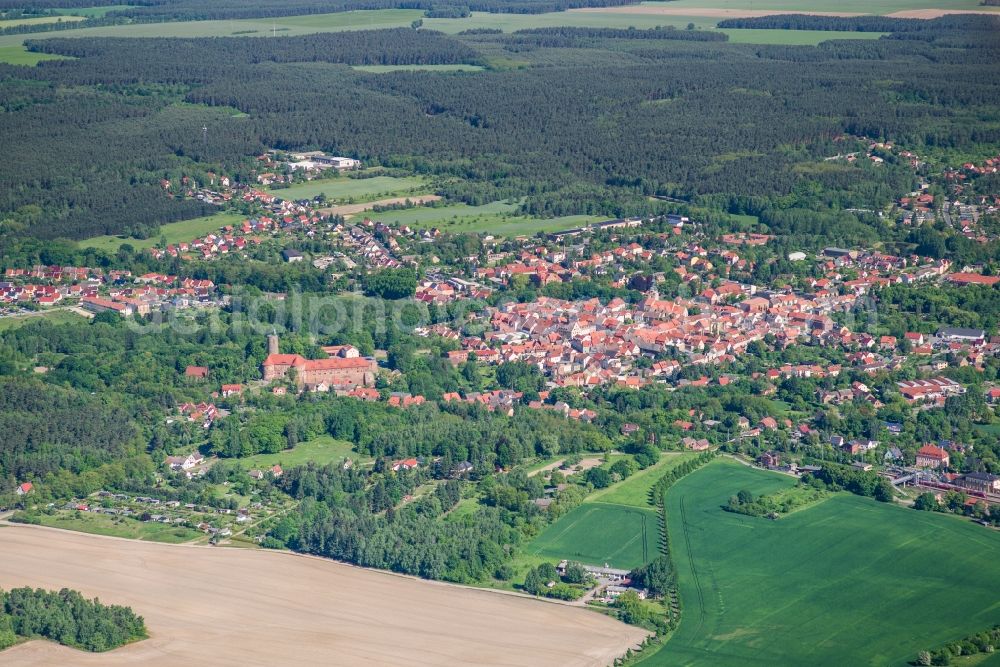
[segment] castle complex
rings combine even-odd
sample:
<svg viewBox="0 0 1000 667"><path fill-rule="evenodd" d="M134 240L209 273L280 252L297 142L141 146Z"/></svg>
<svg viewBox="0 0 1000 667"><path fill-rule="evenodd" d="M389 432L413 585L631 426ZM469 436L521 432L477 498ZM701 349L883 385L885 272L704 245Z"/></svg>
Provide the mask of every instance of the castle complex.
<svg viewBox="0 0 1000 667"><path fill-rule="evenodd" d="M268 355L262 364L264 381L269 381L286 377L291 369L295 371L295 381L299 388L312 391L340 390L348 390L363 386L373 386L378 366L374 359L360 356L355 348L348 346L336 346L324 349L331 357L324 359L309 360L297 354L283 354L279 352L278 337L272 334L268 339Z"/></svg>

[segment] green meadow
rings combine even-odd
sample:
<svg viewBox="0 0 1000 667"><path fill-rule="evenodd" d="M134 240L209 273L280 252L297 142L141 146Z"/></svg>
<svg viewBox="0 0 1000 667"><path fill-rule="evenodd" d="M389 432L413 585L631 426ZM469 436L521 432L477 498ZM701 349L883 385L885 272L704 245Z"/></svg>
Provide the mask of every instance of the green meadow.
<svg viewBox="0 0 1000 667"><path fill-rule="evenodd" d="M631 569L652 560L657 555L660 541L659 521L656 510L597 502L587 502L572 510L547 527L524 548L525 555L536 557L543 557L551 563L566 559L594 565L608 564L615 568Z"/></svg>
<svg viewBox="0 0 1000 667"><path fill-rule="evenodd" d="M465 204L452 204L444 206L428 206L366 214L373 219L394 225L406 225L418 228L437 227L453 233L482 233L504 236L532 235L538 232L550 232L568 229L607 219L599 216L576 215L553 218L538 218L517 214L518 204L503 202L493 202L482 206L472 206Z"/></svg>
<svg viewBox="0 0 1000 667"><path fill-rule="evenodd" d="M294 448L271 454L261 454L237 460L246 470L257 469L265 470L279 464L282 468L290 468L312 462L322 466L331 463L340 463L346 458L350 458L357 463L367 458L354 452L352 443L335 439L329 436L321 436L312 440L297 444Z"/></svg>
<svg viewBox="0 0 1000 667"><path fill-rule="evenodd" d="M428 181L421 177L401 177L376 176L360 179L345 177L313 180L305 183L294 184L287 188L269 188L268 192L276 197L295 200L310 199L322 193L329 200L341 200L352 199L362 201L367 201L410 194L426 194L429 190Z"/></svg>
<svg viewBox="0 0 1000 667"><path fill-rule="evenodd" d="M56 8L52 10L58 14L86 17L101 17L112 11L117 11L129 8L129 5L122 4L120 5L112 5L89 7Z"/></svg>
<svg viewBox="0 0 1000 667"><path fill-rule="evenodd" d="M114 517L86 512L60 512L54 515L37 514L41 525L79 532L150 541L170 543L180 543L187 542L203 537L203 533L187 527L151 522L145 522L125 517Z"/></svg>
<svg viewBox="0 0 1000 667"><path fill-rule="evenodd" d="M13 27L18 27L28 25L34 25L63 22L76 22L85 20L86 17L65 15L67 16L45 16L29 18L7 19L6 20L0 19L0 30Z"/></svg>
<svg viewBox="0 0 1000 667"><path fill-rule="evenodd" d="M657 463L644 470L638 472L619 483L595 492L583 502L597 502L647 508L655 506L650 502L650 493L652 488L662 476L675 467L699 455L695 452L664 453Z"/></svg>
<svg viewBox="0 0 1000 667"><path fill-rule="evenodd" d="M137 249L151 248L157 244L163 236L168 243L175 243L191 241L195 238L217 231L223 226L236 224L242 222L247 216L235 213L220 213L215 215L200 217L174 223L169 223L161 226L159 233L147 239L136 239L120 236L102 236L89 239L80 242L81 247L91 247L114 253L122 244L128 244Z"/></svg>
<svg viewBox="0 0 1000 667"><path fill-rule="evenodd" d="M43 61L52 60L67 59L65 57L56 55L33 52L27 50L19 44L13 45L0 45L0 58L0 62L16 65L20 65L33 66ZM0 44L2 43L3 37L0 37Z"/></svg>
<svg viewBox="0 0 1000 667"><path fill-rule="evenodd" d="M921 512L843 493L775 521L724 512L720 506L742 488L759 495L790 486L795 481L779 474L749 468L730 460L718 460L676 482L667 493L667 522L683 607L680 627L662 648L642 661L643 666L737 667L783 665L905 665L921 651L1000 623L1000 534L956 517Z"/></svg>
<svg viewBox="0 0 1000 667"><path fill-rule="evenodd" d="M858 39L865 40L877 39L887 33L869 32L850 32L806 30L758 29L724 29L731 43L744 44L762 44L814 46L830 40Z"/></svg>
<svg viewBox="0 0 1000 667"><path fill-rule="evenodd" d="M58 324L77 323L83 320L83 316L68 310L57 309L22 315L4 317L0 318L0 332L17 328L35 322L43 321L53 324Z"/></svg>

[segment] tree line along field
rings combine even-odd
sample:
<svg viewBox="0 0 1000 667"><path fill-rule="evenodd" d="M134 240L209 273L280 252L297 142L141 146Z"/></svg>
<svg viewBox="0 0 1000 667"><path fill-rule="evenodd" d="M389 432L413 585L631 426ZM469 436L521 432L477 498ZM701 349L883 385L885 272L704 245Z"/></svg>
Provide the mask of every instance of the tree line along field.
<svg viewBox="0 0 1000 667"><path fill-rule="evenodd" d="M678 630L660 650L642 661L643 666L704 665L719 666L795 664L826 665L902 665L914 659L917 653L1000 623L996 592L1000 589L1000 535L965 521L842 494L774 522L721 511L727 498L743 488L758 496L794 484L791 478L747 467L729 460L719 460L677 482L667 494L667 522L684 612Z"/></svg>
<svg viewBox="0 0 1000 667"><path fill-rule="evenodd" d="M654 508L650 494L653 487L666 473L677 466L698 456L697 452L670 452L662 455L657 463L644 470L637 472L621 482L605 489L599 490L588 497L584 502L596 502L631 506L645 508Z"/></svg>
<svg viewBox="0 0 1000 667"><path fill-rule="evenodd" d="M693 22L700 28L713 28L717 20L694 16L669 16L557 12L537 14L494 14L475 11L467 18L422 18L424 12L408 9L386 9L382 10L363 10L303 16L287 16L264 19L215 20L149 23L82 28L69 30L0 36L0 46L20 47L25 39L44 39L57 36L88 37L208 37L242 36L249 37L290 36L347 30L408 27L415 20L423 20L425 28L453 34L467 30L486 28L512 32L516 30L557 26L625 28L632 27L646 29L669 25L682 28Z"/></svg>
<svg viewBox="0 0 1000 667"><path fill-rule="evenodd" d="M662 536L659 518L650 499L650 491L657 481L671 469L698 455L692 452L664 454L656 464L634 474L623 481L589 495L582 504L548 526L525 547L524 553L532 561L558 561L563 559L574 560L593 565L609 564L613 567L629 569L651 562L659 553Z"/></svg>

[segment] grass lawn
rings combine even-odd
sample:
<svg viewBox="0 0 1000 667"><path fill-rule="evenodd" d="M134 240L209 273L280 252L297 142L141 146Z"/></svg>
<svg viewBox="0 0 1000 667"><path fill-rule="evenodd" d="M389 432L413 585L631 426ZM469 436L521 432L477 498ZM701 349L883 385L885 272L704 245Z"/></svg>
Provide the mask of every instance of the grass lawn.
<svg viewBox="0 0 1000 667"><path fill-rule="evenodd" d="M551 562L567 559L595 565L607 563L612 567L630 569L652 560L658 554L660 533L657 513L651 509L595 502L587 502L556 520L524 547L524 554L530 557L543 557Z"/></svg>
<svg viewBox="0 0 1000 667"><path fill-rule="evenodd" d="M59 310L42 311L36 314L30 314L7 317L0 318L0 332L18 328L26 324L37 321L45 321L54 324L58 324L77 323L82 321L84 317L73 312L59 309Z"/></svg>
<svg viewBox="0 0 1000 667"><path fill-rule="evenodd" d="M204 536L200 532L186 527L150 522L143 522L125 517L116 517L87 513L79 513L79 519L74 512L62 512L55 515L39 515L41 525L87 533L167 543L179 543L191 541Z"/></svg>
<svg viewBox="0 0 1000 667"><path fill-rule="evenodd" d="M494 202L481 206L471 206L464 204L454 204L436 207L421 207L368 214L371 218L388 224L407 225L417 228L437 227L453 233L485 233L501 236L533 235L538 232L547 232L563 230L607 219L607 217L578 215L546 219L514 214L519 205L505 202Z"/></svg>
<svg viewBox="0 0 1000 667"><path fill-rule="evenodd" d="M919 512L843 493L774 522L725 512L719 508L733 492L744 488L755 494L767 493L795 484L793 479L719 459L679 481L667 494L667 517L684 611L680 627L661 650L642 661L643 666L672 665L726 667L761 665L904 665L923 650L1000 623L1000 605L995 591L1000 590L1000 534L957 518Z"/></svg>
<svg viewBox="0 0 1000 667"><path fill-rule="evenodd" d="M333 462L339 462L346 458L351 458L356 464L368 457L361 456L354 452L352 443L335 439L329 436L324 435L309 441L300 443L292 449L272 454L261 454L237 460L246 469L267 469L277 464L287 469L312 461L321 465Z"/></svg>
<svg viewBox="0 0 1000 667"><path fill-rule="evenodd" d="M33 66L42 61L51 60L68 59L62 56L28 51L23 45L16 44L0 46L0 62L16 65L22 65Z"/></svg>
<svg viewBox="0 0 1000 667"><path fill-rule="evenodd" d="M57 8L52 10L59 14L88 17L100 17L105 16L108 12L128 9L131 5L111 5L95 7Z"/></svg>
<svg viewBox="0 0 1000 667"><path fill-rule="evenodd" d="M664 453L656 464L644 470L638 472L626 479L605 489L599 490L586 499L585 503L596 502L623 505L646 508L652 507L649 501L649 494L651 489L662 476L671 469L682 463L698 456L697 452Z"/></svg>
<svg viewBox="0 0 1000 667"><path fill-rule="evenodd" d="M16 19L0 20L0 30L7 28L29 25L34 25L61 22L75 22L85 20L85 17L79 16L43 16L32 18L22 18Z"/></svg>
<svg viewBox="0 0 1000 667"><path fill-rule="evenodd" d="M426 193L428 189L427 180L421 177L402 177L376 176L371 178L359 179L344 177L316 180L305 183L295 184L287 188L269 188L268 192L280 198L293 200L310 199L322 193L330 200L342 200L351 199L366 201L410 194Z"/></svg>
<svg viewBox="0 0 1000 667"><path fill-rule="evenodd" d="M155 246L159 241L161 237L165 237L168 243L176 243L190 241L197 237L219 230L222 226L241 223L246 216L236 213L221 213L163 225L158 233L147 239L140 240L121 236L102 236L89 239L80 242L81 247L91 247L114 253L122 245L126 243L137 249L143 249Z"/></svg>
<svg viewBox="0 0 1000 667"><path fill-rule="evenodd" d="M733 43L790 45L801 45L814 46L824 41L846 39L877 39L887 33L867 32L827 31L768 29L725 29L721 31L729 35L729 41Z"/></svg>
<svg viewBox="0 0 1000 667"><path fill-rule="evenodd" d="M351 66L355 70L372 73L384 73L400 71L423 71L446 72L469 72L480 71L484 70L483 66L462 64L444 64L440 65L383 65Z"/></svg>

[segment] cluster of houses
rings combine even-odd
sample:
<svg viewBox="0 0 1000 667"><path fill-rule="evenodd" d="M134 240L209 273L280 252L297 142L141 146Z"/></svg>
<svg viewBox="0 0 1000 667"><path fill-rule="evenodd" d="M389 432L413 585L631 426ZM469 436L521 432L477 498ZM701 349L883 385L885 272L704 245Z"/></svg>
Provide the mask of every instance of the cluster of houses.
<svg viewBox="0 0 1000 667"><path fill-rule="evenodd" d="M0 283L0 303L32 302L41 306L51 306L59 304L76 304L93 313L111 311L126 316L134 314L147 315L155 311L216 304L218 301L214 284L210 280L187 278L150 273L135 277L128 271L107 271L83 267L38 266L31 269L9 268L5 273L5 280Z"/></svg>
<svg viewBox="0 0 1000 667"><path fill-rule="evenodd" d="M618 568L614 568L607 564L599 566L580 564L589 577L593 579L595 583L595 599L608 603L614 602L619 596L628 591L634 591L640 599L646 599L648 595L648 590L633 586L630 576L630 571ZM565 575L570 561L562 560L556 567L558 575Z"/></svg>
<svg viewBox="0 0 1000 667"><path fill-rule="evenodd" d="M415 299L429 304L444 305L460 299L488 299L494 290L473 281L455 277L446 277L440 276L422 281L417 287L415 293Z"/></svg>
<svg viewBox="0 0 1000 667"><path fill-rule="evenodd" d="M943 406L947 398L965 393L965 388L959 383L949 378L943 377L937 377L928 379L898 381L896 384L904 398L911 404L932 407L939 407Z"/></svg>
<svg viewBox="0 0 1000 667"><path fill-rule="evenodd" d="M266 470L268 471L257 469L253 469L248 472L249 477L255 480L262 480L269 474L276 479L280 477L285 473L280 465L276 464Z"/></svg>
<svg viewBox="0 0 1000 667"><path fill-rule="evenodd" d="M186 455L168 456L164 462L172 471L186 473L188 477L191 477L197 469L205 463L205 459L203 455L196 451Z"/></svg>
<svg viewBox="0 0 1000 667"><path fill-rule="evenodd" d="M186 421L194 423L199 423L203 428L208 429L216 419L222 416L221 412L214 404L205 402L194 403L186 402L178 405L178 412Z"/></svg>

